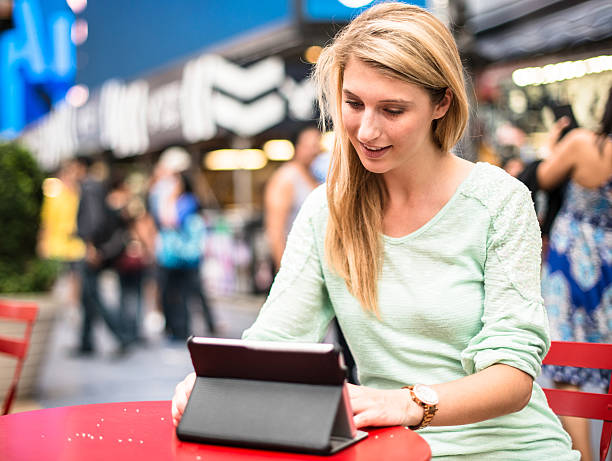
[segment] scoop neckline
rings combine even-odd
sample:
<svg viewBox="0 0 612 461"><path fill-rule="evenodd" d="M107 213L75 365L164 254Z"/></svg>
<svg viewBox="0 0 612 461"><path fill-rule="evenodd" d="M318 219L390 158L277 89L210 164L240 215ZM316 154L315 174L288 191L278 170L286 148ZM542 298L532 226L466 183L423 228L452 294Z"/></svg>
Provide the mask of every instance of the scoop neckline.
<svg viewBox="0 0 612 461"><path fill-rule="evenodd" d="M408 234L397 237L392 237L382 233L384 243L396 244L400 244L413 239L425 232L432 227L446 214L453 204L461 194L463 190L475 174L475 172L483 162L477 162L466 177L457 187L455 191L449 199L439 211L427 222L417 229Z"/></svg>

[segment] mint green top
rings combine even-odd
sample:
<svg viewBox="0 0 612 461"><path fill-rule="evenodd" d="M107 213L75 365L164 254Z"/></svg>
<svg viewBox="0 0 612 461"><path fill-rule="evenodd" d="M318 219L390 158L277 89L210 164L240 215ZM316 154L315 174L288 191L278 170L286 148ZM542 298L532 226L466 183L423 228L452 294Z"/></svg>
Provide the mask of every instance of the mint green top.
<svg viewBox="0 0 612 461"><path fill-rule="evenodd" d="M498 168L478 162L444 207L424 226L404 237L394 238L384 236L384 264L378 284L380 319L365 311L348 291L344 281L329 268L324 259L325 228L328 217L326 192L323 186L314 190L303 206L290 233L280 269L269 296L253 326L244 333L243 338L257 340L317 342L322 340L333 317L337 317L357 364L360 382L364 385L382 389L396 389L412 383L434 384L451 381L479 371L495 363L503 363L522 370L535 378L540 373L541 361L549 347L548 321L540 293L540 232L529 192L522 184ZM571 450L570 439L549 407L540 386L534 382L530 403L519 412L473 424L458 426L431 426L418 432L429 442L435 460L521 460L552 459L556 461L579 460L579 453Z"/></svg>

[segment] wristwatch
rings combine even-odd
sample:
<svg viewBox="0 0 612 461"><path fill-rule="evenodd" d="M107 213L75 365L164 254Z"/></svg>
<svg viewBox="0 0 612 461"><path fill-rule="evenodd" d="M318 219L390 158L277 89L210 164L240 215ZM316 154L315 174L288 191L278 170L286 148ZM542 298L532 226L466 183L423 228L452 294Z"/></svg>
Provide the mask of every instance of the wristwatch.
<svg viewBox="0 0 612 461"><path fill-rule="evenodd" d="M422 429L430 424L437 410L437 406L439 402L437 392L430 387L422 384L414 384L416 385L405 386L410 392L414 402L423 407L424 411L423 418L420 423L414 426L408 426L412 430Z"/></svg>

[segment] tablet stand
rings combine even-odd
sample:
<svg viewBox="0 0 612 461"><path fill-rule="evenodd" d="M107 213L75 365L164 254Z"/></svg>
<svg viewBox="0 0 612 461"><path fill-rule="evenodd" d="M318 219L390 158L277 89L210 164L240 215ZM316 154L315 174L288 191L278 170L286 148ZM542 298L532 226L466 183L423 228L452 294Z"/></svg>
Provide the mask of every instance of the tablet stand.
<svg viewBox="0 0 612 461"><path fill-rule="evenodd" d="M190 398L177 430L177 434L181 440L320 454L331 454L344 448L367 436L366 432L358 431L356 437L352 436L348 418L353 417L346 412L342 384L330 385L198 376Z"/></svg>

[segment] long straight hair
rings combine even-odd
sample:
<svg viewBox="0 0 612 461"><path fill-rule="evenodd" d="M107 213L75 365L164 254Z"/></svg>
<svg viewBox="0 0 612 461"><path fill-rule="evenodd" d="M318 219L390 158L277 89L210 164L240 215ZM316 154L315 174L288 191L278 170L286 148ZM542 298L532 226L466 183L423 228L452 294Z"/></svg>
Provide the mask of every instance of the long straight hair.
<svg viewBox="0 0 612 461"><path fill-rule="evenodd" d="M596 133L597 137L597 141L599 149L601 155L603 155L603 151L605 146L606 141L612 136L612 85L609 90L608 98L606 104L599 128Z"/></svg>
<svg viewBox="0 0 612 461"><path fill-rule="evenodd" d="M383 262L382 224L385 205L388 199L382 176L365 169L349 139L342 118L342 91L344 70L349 59L357 59L386 75L418 86L429 92L432 102L438 103L448 89L452 94L451 105L445 115L432 123L432 140L443 152L447 152L459 141L467 124L469 112L462 65L454 39L446 27L425 9L403 3L379 3L363 12L338 34L330 45L324 48L317 62L313 75L317 87L323 127L328 119L332 121L335 134L335 139L327 185L329 216L325 240L325 255L330 265L345 282L350 292L360 303L364 309L378 315L378 282Z"/></svg>

